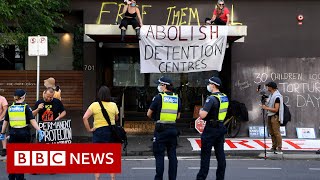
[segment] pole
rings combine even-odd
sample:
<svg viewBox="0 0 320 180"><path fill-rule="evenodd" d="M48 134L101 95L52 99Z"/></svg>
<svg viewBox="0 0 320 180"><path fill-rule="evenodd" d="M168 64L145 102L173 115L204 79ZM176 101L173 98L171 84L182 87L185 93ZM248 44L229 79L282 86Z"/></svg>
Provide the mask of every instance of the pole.
<svg viewBox="0 0 320 180"><path fill-rule="evenodd" d="M262 117L263 121L264 133L264 159L266 160L267 159L266 150L266 129L265 131L266 127L265 123L266 125L265 120L265 111L266 110L262 109Z"/></svg>
<svg viewBox="0 0 320 180"><path fill-rule="evenodd" d="M39 47L40 35L38 35L37 44L37 82L36 97L36 101L40 100L39 99L40 79L40 62ZM39 120L39 116L38 114L36 118L37 123L38 125ZM37 143L37 138L38 134L36 132L36 140L35 140Z"/></svg>

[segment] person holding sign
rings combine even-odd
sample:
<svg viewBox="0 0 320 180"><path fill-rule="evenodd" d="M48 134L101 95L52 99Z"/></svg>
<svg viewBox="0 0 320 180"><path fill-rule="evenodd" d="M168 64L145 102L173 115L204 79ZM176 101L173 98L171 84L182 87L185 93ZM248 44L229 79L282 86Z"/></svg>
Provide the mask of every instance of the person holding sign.
<svg viewBox="0 0 320 180"><path fill-rule="evenodd" d="M123 1L127 3L128 4L124 6L122 14L124 14L125 17L122 20L119 27L121 30L121 41L124 42L125 40L125 36L128 24L133 26L133 29L135 29L137 38L140 40L140 29L143 25L142 20L140 13L140 11L138 7L136 7L136 1L134 0L127 0ZM136 18L137 16L140 23L136 20Z"/></svg>
<svg viewBox="0 0 320 180"><path fill-rule="evenodd" d="M229 103L228 97L224 94L220 92L221 82L220 78L216 77L211 77L208 81L207 89L211 94L206 100L204 106L199 112L199 117L206 121L206 125L201 136L201 162L200 169L197 175L197 180L204 180L207 176L209 171L210 159L213 146L214 149L218 165L217 164L216 177L217 180L224 180L225 173L226 163L224 148L225 137L224 136L227 130L223 123L226 116Z"/></svg>
<svg viewBox="0 0 320 180"><path fill-rule="evenodd" d="M25 91L21 89L17 89L14 94L14 103L10 106L9 106L7 111L5 117L2 129L1 131L0 140L4 140L5 138L5 132L9 123L10 126L9 137L9 143L30 143L31 139L30 130L27 124L31 124L37 131L39 135L39 142L40 140L41 142L44 137L44 133L39 127L32 113L32 111L30 107L24 102L26 94L26 92ZM24 178L24 174L9 174L8 178L10 179L8 180L23 180Z"/></svg>
<svg viewBox="0 0 320 180"><path fill-rule="evenodd" d="M38 113L39 115L39 121L52 121L61 119L66 116L66 112L62 103L59 99L54 98L54 95L55 91L52 87L48 87L44 92L44 98L40 100L38 100L35 104L34 109L32 112L35 117Z"/></svg>
<svg viewBox="0 0 320 180"><path fill-rule="evenodd" d="M93 143L110 143L114 141L112 138L112 132L106 119L105 119L99 103L100 100L103 106L106 110L110 120L111 124L115 125L115 121L118 121L119 117L119 111L117 105L113 102L111 102L111 94L109 88L106 86L102 86L99 90L97 96L97 98L98 102L93 102L88 108L83 117L83 122L85 127L88 132L93 133ZM93 124L93 128L91 128L89 123L88 120L92 115L94 120ZM96 172L95 176L95 180L99 180L100 178L100 174ZM112 180L115 180L115 174L110 174Z"/></svg>
<svg viewBox="0 0 320 180"><path fill-rule="evenodd" d="M178 163L176 154L177 138L179 133L176 127L176 120L180 118L181 107L181 103L180 99L177 94L173 93L173 84L170 78L165 77L161 77L155 82L158 84L158 88L159 94L154 97L147 113L147 116L152 119L156 122L153 140L153 152L155 157L156 163L156 171L155 180L162 180L164 171L164 163L165 149L167 149L167 154L169 161L169 180L175 180L177 175L177 167Z"/></svg>
<svg viewBox="0 0 320 180"><path fill-rule="evenodd" d="M228 8L226 6L225 8L224 0L218 0L216 7L213 12L212 18L206 18L205 21L207 24L222 25L229 25L230 16L230 12Z"/></svg>

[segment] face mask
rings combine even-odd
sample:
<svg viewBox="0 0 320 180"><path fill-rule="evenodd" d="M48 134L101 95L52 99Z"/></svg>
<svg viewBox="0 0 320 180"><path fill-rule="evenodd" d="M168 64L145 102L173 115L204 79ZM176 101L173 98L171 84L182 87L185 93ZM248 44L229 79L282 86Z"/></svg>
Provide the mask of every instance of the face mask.
<svg viewBox="0 0 320 180"><path fill-rule="evenodd" d="M207 91L211 93L211 90L210 85L207 85Z"/></svg>
<svg viewBox="0 0 320 180"><path fill-rule="evenodd" d="M157 88L160 93L164 91L162 90L160 84Z"/></svg>
<svg viewBox="0 0 320 180"><path fill-rule="evenodd" d="M136 3L131 3L132 8L133 7L136 6Z"/></svg>

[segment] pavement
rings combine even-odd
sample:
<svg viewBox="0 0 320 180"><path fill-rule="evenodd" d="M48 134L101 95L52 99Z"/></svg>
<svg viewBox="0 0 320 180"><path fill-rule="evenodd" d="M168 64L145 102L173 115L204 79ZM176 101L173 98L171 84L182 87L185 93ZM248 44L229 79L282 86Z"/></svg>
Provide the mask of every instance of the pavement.
<svg viewBox="0 0 320 180"><path fill-rule="evenodd" d="M262 158L287 160L291 159L296 160L320 160L320 154L315 154L318 146L317 144L316 148L307 148L300 150L283 150L283 154L265 153L263 147L258 150L247 150L242 148L237 148L233 150L228 150L228 148L225 148L226 157L230 159L245 158L257 158L264 159ZM122 154L123 158L134 157L153 157L152 146L152 135L128 135L128 145L126 150ZM190 140L191 139L199 139L201 135L195 135L191 136L180 136L178 140L177 152L177 156L182 157L200 157L200 153L199 149L194 149ZM91 137L75 137L73 140L74 143L86 143L91 142ZM226 139L226 141L247 141L251 139L247 138L242 138L236 139L230 138L232 139ZM320 138L314 141L320 142ZM0 157L0 161L4 159L3 157ZM214 156L214 151L211 155Z"/></svg>

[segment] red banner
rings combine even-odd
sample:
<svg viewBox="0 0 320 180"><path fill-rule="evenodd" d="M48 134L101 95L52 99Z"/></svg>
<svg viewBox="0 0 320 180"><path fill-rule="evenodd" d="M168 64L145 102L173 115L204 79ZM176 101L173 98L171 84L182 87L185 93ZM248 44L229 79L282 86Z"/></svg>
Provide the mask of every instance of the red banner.
<svg viewBox="0 0 320 180"><path fill-rule="evenodd" d="M39 174L44 173L121 173L121 144L7 144L7 169L8 173L37 173Z"/></svg>

